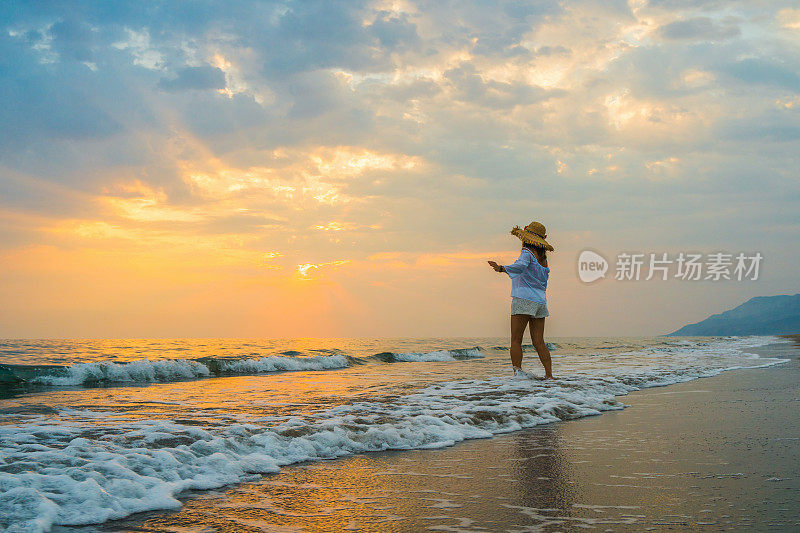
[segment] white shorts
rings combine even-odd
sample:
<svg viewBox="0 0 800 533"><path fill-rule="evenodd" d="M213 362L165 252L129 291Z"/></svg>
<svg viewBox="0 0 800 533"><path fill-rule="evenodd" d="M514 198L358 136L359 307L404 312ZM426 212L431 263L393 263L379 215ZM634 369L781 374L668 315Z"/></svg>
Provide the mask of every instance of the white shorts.
<svg viewBox="0 0 800 533"><path fill-rule="evenodd" d="M516 297L512 297L511 310L512 315L518 314L529 315L535 318L543 318L549 316L549 313L546 304L539 303L534 301Z"/></svg>

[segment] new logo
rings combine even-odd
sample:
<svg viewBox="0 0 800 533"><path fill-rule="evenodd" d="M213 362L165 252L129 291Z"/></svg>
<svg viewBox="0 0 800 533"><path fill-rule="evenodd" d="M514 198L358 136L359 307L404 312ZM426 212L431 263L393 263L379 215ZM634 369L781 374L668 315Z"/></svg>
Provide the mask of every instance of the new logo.
<svg viewBox="0 0 800 533"><path fill-rule="evenodd" d="M579 255L578 262L578 274L581 281L587 283L592 282L604 277L608 269L608 263L605 258L597 253L590 250L585 250Z"/></svg>

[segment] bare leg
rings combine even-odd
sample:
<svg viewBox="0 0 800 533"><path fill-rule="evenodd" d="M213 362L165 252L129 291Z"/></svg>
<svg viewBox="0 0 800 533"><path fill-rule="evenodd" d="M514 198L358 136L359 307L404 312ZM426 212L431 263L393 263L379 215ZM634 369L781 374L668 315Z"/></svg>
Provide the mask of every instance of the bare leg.
<svg viewBox="0 0 800 533"><path fill-rule="evenodd" d="M511 316L511 340L510 353L512 364L515 370L521 370L522 356L522 342L524 335L524 333L530 317L529 315L522 315L516 314Z"/></svg>
<svg viewBox="0 0 800 533"><path fill-rule="evenodd" d="M545 379L553 379L551 364L551 359L549 350L543 338L545 323L545 318L536 318L530 317L530 331L532 342L538 354L545 371Z"/></svg>

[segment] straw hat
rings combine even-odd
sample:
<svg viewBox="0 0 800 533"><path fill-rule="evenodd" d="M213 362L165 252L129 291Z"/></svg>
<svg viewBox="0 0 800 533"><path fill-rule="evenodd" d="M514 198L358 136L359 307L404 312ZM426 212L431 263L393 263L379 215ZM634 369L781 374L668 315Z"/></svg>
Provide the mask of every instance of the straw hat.
<svg viewBox="0 0 800 533"><path fill-rule="evenodd" d="M510 233L523 241L523 242L539 248L543 248L550 251L554 251L554 248L550 244L545 241L546 233L546 229L544 225L539 222L533 221L522 230L519 226L515 226Z"/></svg>

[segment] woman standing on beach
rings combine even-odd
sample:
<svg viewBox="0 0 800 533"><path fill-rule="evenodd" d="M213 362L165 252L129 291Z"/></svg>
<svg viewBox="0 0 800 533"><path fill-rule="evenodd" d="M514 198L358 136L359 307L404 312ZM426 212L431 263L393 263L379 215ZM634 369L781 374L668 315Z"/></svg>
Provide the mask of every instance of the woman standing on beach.
<svg viewBox="0 0 800 533"><path fill-rule="evenodd" d="M550 270L547 264L546 251L554 251L553 247L545 241L546 231L544 224L533 221L523 229L517 226L511 230L511 234L522 240L522 249L519 257L513 264L504 266L492 261L487 261L496 272L506 272L512 280L511 329L511 339L510 354L515 375L522 370L522 341L526 327L530 325L531 339L545 370L545 379L553 379L550 352L543 338L545 319L549 314L546 304L546 288Z"/></svg>

